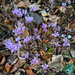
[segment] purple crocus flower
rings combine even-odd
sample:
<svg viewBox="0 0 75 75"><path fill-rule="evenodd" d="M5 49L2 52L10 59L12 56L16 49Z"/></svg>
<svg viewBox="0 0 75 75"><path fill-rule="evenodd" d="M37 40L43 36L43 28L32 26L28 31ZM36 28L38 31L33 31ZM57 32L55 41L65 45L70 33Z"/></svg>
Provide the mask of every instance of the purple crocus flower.
<svg viewBox="0 0 75 75"><path fill-rule="evenodd" d="M58 32L53 33L55 34L50 34L55 37L59 36Z"/></svg>
<svg viewBox="0 0 75 75"><path fill-rule="evenodd" d="M44 68L42 69L47 69L48 67L49 66L45 64L41 66Z"/></svg>
<svg viewBox="0 0 75 75"><path fill-rule="evenodd" d="M21 42L19 41L17 45L18 47L19 50L22 46Z"/></svg>
<svg viewBox="0 0 75 75"><path fill-rule="evenodd" d="M55 47L61 46L58 42L54 44L57 46Z"/></svg>
<svg viewBox="0 0 75 75"><path fill-rule="evenodd" d="M32 21L33 21L33 17L31 17L27 16L29 17L25 16L26 22L29 23Z"/></svg>
<svg viewBox="0 0 75 75"><path fill-rule="evenodd" d="M37 53L35 56L37 57L41 55Z"/></svg>
<svg viewBox="0 0 75 75"><path fill-rule="evenodd" d="M18 21L18 26L22 26L24 24L20 22L22 21Z"/></svg>
<svg viewBox="0 0 75 75"><path fill-rule="evenodd" d="M15 27L16 29L12 31L16 34L14 35L17 35L23 33L25 29L25 27L24 25L21 29L18 25L18 28L15 24Z"/></svg>
<svg viewBox="0 0 75 75"><path fill-rule="evenodd" d="M34 32L38 32L38 29L36 28L35 27Z"/></svg>
<svg viewBox="0 0 75 75"><path fill-rule="evenodd" d="M30 63L33 64L39 64L37 63L41 60L39 59L35 58L31 60Z"/></svg>
<svg viewBox="0 0 75 75"><path fill-rule="evenodd" d="M29 55L29 52L27 52L26 56L25 54L25 59L27 59Z"/></svg>
<svg viewBox="0 0 75 75"><path fill-rule="evenodd" d="M62 6L66 6L66 2L65 4L63 1Z"/></svg>
<svg viewBox="0 0 75 75"><path fill-rule="evenodd" d="M42 24L42 28L44 28L44 30L47 26L47 24Z"/></svg>
<svg viewBox="0 0 75 75"><path fill-rule="evenodd" d="M19 36L14 40L19 41L20 41L21 38Z"/></svg>
<svg viewBox="0 0 75 75"><path fill-rule="evenodd" d="M56 27L56 23L51 23L49 24L53 27Z"/></svg>
<svg viewBox="0 0 75 75"><path fill-rule="evenodd" d="M30 42L31 38L32 40L31 36L24 38L23 44L24 43Z"/></svg>
<svg viewBox="0 0 75 75"><path fill-rule="evenodd" d="M60 31L61 27L59 25L58 27L58 31Z"/></svg>
<svg viewBox="0 0 75 75"><path fill-rule="evenodd" d="M38 35L37 34L36 39L41 40L40 37L40 35Z"/></svg>
<svg viewBox="0 0 75 75"><path fill-rule="evenodd" d="M25 16L27 14L27 10L25 9L26 10L22 9L22 12Z"/></svg>
<svg viewBox="0 0 75 75"><path fill-rule="evenodd" d="M71 31L71 29L68 29L68 31Z"/></svg>
<svg viewBox="0 0 75 75"><path fill-rule="evenodd" d="M34 6L34 8L32 5L30 11L36 11L37 9L38 8Z"/></svg>
<svg viewBox="0 0 75 75"><path fill-rule="evenodd" d="M44 29L44 32L47 32L47 29Z"/></svg>
<svg viewBox="0 0 75 75"><path fill-rule="evenodd" d="M14 11L12 11L13 14L17 14L15 13L19 10L18 9L15 5L14 9L15 7Z"/></svg>
<svg viewBox="0 0 75 75"><path fill-rule="evenodd" d="M66 41L70 41L66 38L64 38L63 41L65 42Z"/></svg>
<svg viewBox="0 0 75 75"><path fill-rule="evenodd" d="M63 45L64 46L70 46L69 42L65 41Z"/></svg>
<svg viewBox="0 0 75 75"><path fill-rule="evenodd" d="M71 4L71 2L72 1L68 0L68 4Z"/></svg>

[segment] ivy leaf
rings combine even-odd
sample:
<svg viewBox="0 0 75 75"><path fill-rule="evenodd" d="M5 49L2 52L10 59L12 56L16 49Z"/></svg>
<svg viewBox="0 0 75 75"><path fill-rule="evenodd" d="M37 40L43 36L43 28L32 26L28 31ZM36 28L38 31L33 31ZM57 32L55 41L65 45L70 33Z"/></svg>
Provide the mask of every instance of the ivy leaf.
<svg viewBox="0 0 75 75"><path fill-rule="evenodd" d="M44 42L43 49L44 51L46 47L46 44Z"/></svg>
<svg viewBox="0 0 75 75"><path fill-rule="evenodd" d="M74 68L74 64L72 62L71 64L67 64L63 69L63 71L65 71L69 74L73 72Z"/></svg>
<svg viewBox="0 0 75 75"><path fill-rule="evenodd" d="M50 48L48 51L49 53L53 53L54 48Z"/></svg>

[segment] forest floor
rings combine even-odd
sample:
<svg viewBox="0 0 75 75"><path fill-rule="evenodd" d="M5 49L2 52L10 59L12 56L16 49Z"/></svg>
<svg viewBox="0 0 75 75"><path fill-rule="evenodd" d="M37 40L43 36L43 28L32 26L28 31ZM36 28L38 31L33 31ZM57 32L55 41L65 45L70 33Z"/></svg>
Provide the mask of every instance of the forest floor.
<svg viewBox="0 0 75 75"><path fill-rule="evenodd" d="M75 75L75 1L73 0L34 0L0 0L0 75Z"/></svg>

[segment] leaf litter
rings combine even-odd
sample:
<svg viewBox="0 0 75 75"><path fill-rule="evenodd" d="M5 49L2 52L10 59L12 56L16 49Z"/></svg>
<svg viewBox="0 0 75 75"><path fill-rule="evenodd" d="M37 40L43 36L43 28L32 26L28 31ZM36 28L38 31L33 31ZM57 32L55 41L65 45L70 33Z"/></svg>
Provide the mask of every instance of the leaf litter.
<svg viewBox="0 0 75 75"><path fill-rule="evenodd" d="M75 23L74 14L75 16L74 10L75 6L74 5L75 0L61 0L63 1L57 0L59 1L53 0L21 0L23 1L19 0L6 1L1 0L0 3L0 42L0 66L1 74L7 74L18 75L22 74L23 75L42 75L46 74L51 75L73 75L75 74L75 55L74 57L75 51L75 32ZM13 60L11 59L10 61L10 57L14 59Z"/></svg>

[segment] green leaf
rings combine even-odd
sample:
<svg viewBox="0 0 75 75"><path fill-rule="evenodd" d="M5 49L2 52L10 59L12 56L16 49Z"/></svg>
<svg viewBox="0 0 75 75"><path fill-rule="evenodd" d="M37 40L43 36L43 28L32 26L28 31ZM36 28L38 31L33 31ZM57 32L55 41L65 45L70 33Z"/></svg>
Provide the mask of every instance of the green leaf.
<svg viewBox="0 0 75 75"><path fill-rule="evenodd" d="M44 51L46 47L46 44L44 42L43 49Z"/></svg>
<svg viewBox="0 0 75 75"><path fill-rule="evenodd" d="M24 51L21 49L20 47L20 51Z"/></svg>
<svg viewBox="0 0 75 75"><path fill-rule="evenodd" d="M28 66L28 64L26 64L25 63L24 68Z"/></svg>
<svg viewBox="0 0 75 75"><path fill-rule="evenodd" d="M48 51L49 53L53 53L54 48L50 48Z"/></svg>
<svg viewBox="0 0 75 75"><path fill-rule="evenodd" d="M63 69L63 71L65 71L69 74L73 72L74 70L74 64L72 62L71 64L67 64Z"/></svg>
<svg viewBox="0 0 75 75"><path fill-rule="evenodd" d="M36 73L37 74L41 72L42 70L43 69L39 69Z"/></svg>
<svg viewBox="0 0 75 75"><path fill-rule="evenodd" d="M70 49L70 48L66 50L68 51L72 50Z"/></svg>
<svg viewBox="0 0 75 75"><path fill-rule="evenodd" d="M63 53L63 55L68 55L70 53Z"/></svg>
<svg viewBox="0 0 75 75"><path fill-rule="evenodd" d="M20 63L23 65L26 63L24 62Z"/></svg>

